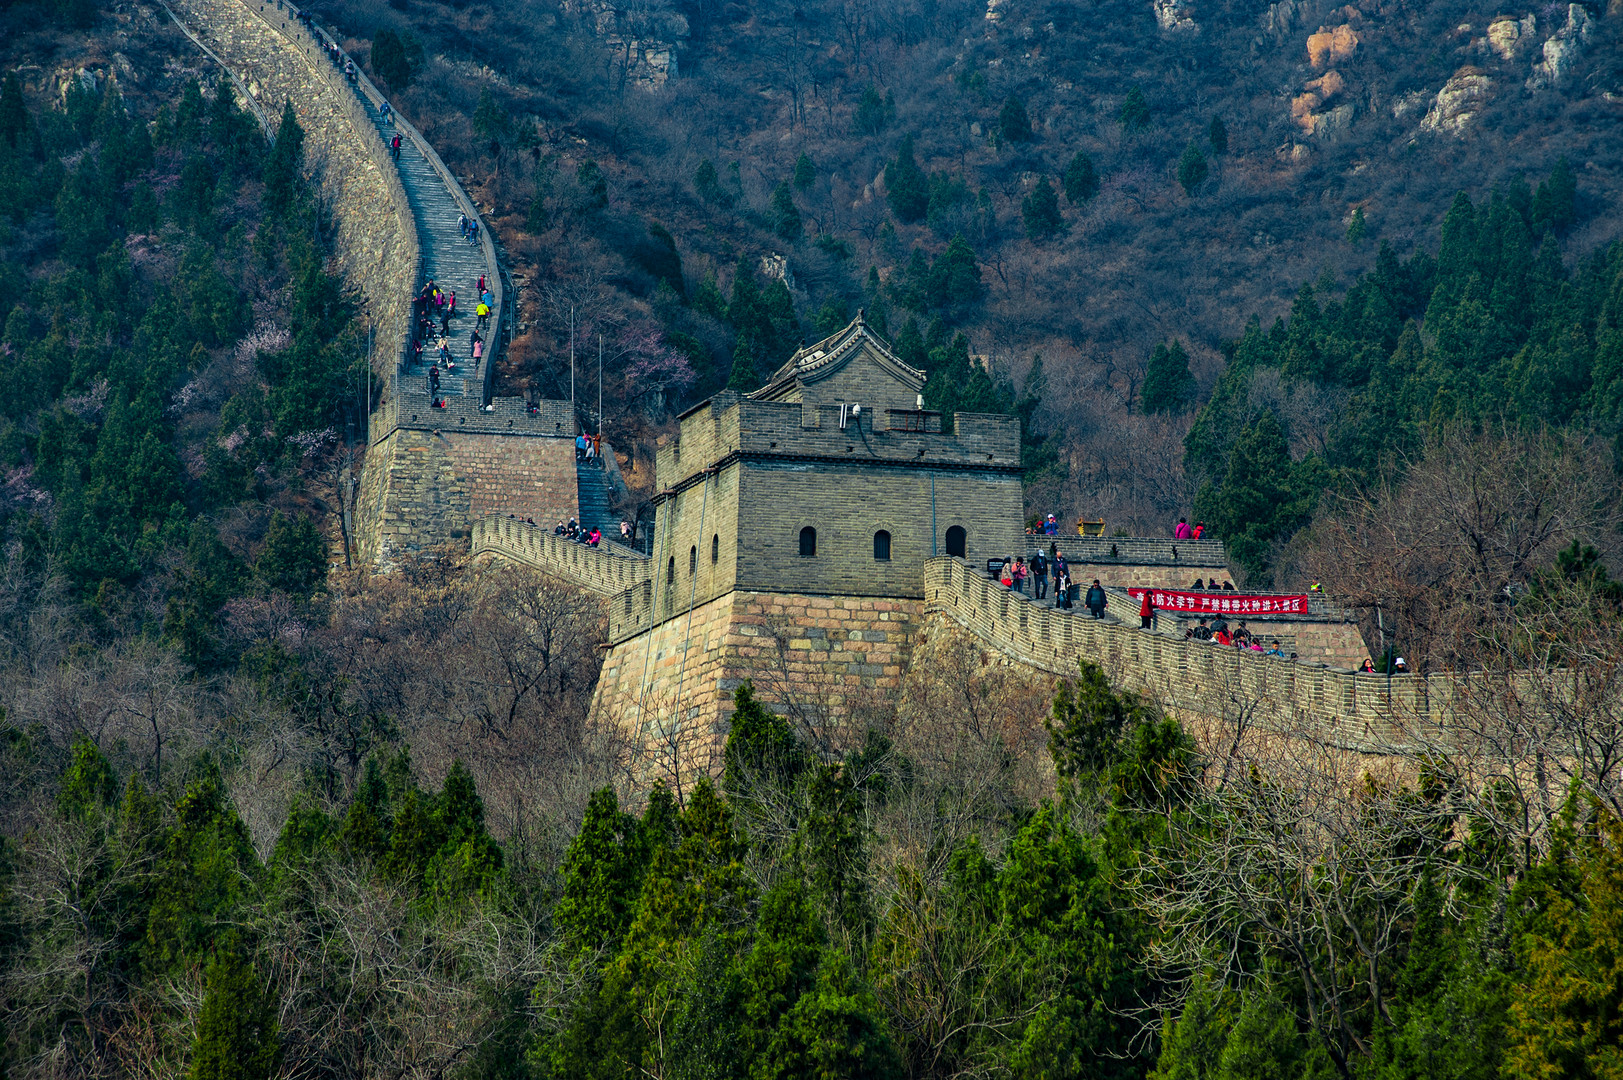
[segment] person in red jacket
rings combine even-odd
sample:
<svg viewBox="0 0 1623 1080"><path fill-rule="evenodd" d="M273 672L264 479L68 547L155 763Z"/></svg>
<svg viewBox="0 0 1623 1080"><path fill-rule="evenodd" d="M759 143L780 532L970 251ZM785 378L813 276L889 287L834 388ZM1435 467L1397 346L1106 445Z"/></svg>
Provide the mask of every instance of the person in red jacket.
<svg viewBox="0 0 1623 1080"><path fill-rule="evenodd" d="M1147 629L1151 627L1155 617L1155 609L1151 599L1151 595L1147 590L1143 595L1140 612L1141 628Z"/></svg>
<svg viewBox="0 0 1623 1080"><path fill-rule="evenodd" d="M1201 539L1206 529L1205 523L1202 521L1197 523L1192 532L1192 539Z"/></svg>

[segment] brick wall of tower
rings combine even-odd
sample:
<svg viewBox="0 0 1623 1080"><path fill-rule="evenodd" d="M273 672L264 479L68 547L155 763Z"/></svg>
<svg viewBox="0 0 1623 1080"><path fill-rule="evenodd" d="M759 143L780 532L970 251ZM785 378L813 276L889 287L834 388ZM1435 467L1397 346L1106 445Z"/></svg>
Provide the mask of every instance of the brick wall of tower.
<svg viewBox="0 0 1623 1080"><path fill-rule="evenodd" d="M648 755L677 744L695 760L712 758L725 741L733 692L744 679L752 680L757 696L778 712L795 712L814 724L836 720L900 688L916 638L922 612L920 601L741 592L724 595L608 649L593 703L594 715L621 728Z"/></svg>

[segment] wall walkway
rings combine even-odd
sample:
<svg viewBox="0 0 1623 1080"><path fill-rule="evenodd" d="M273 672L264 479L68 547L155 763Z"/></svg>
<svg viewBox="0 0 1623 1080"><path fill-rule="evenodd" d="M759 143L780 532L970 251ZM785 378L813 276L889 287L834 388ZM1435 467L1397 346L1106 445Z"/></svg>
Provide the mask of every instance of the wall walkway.
<svg viewBox="0 0 1623 1080"><path fill-rule="evenodd" d="M168 0L170 13L196 44L226 69L263 123L272 128L289 102L305 131L308 164L337 223L337 268L359 291L375 331L373 362L382 390L369 424L369 443L357 506L358 542L363 562L387 568L400 555L418 554L469 535L475 518L494 513L569 517L577 512L579 487L573 464L574 417L565 403L492 398L493 374L509 326L507 290L489 228L481 227L477 243L469 243L458 230L460 217L479 218L477 208L426 139L405 119L383 120L383 94L358 70L353 84L346 80L333 39L318 27L306 30L295 7L280 0ZM436 340L427 340L421 362L412 348L412 298L429 278L458 296L458 311L447 336L457 373L442 373L439 395L447 406L434 408L426 370L437 357ZM493 297L491 325L483 331L485 361L474 368L470 345L481 276ZM398 131L404 144L397 164L387 142Z"/></svg>
<svg viewBox="0 0 1623 1080"><path fill-rule="evenodd" d="M641 593L650 580L651 561L637 552L605 538L597 549L554 535L551 527L497 516L488 516L474 523L472 531L472 552L473 556L494 555L535 568L607 597L630 592Z"/></svg>
<svg viewBox="0 0 1623 1080"><path fill-rule="evenodd" d="M1016 662L1059 676L1075 675L1079 657L1100 663L1127 687L1148 694L1174 711L1211 717L1215 711L1247 715L1248 721L1282 731L1309 730L1330 743L1365 752L1387 752L1405 748L1416 722L1443 731L1459 686L1455 676L1377 676L1196 642L1117 623L1094 622L1081 608L1069 612L1042 606L999 586L957 558L932 558L926 565L925 616L950 620Z"/></svg>
<svg viewBox="0 0 1623 1080"><path fill-rule="evenodd" d="M362 104L289 10L246 0L167 0L170 14L251 96L250 107L273 128L289 101L306 135L306 157L337 220L337 263L348 282L359 290L379 341L403 347L409 333L410 297L415 288L419 251L416 224L398 173L373 131ZM390 357L378 370L387 379L397 352L380 346L379 352Z"/></svg>

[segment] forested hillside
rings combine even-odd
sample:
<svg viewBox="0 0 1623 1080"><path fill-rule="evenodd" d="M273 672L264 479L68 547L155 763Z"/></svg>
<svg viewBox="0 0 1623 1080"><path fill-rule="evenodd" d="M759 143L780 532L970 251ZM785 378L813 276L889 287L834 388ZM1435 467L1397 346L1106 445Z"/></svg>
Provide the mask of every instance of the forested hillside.
<svg viewBox="0 0 1623 1080"><path fill-rule="evenodd" d="M575 307L583 354L605 343L610 436L626 449L676 406L726 383L746 386L860 306L900 338L911 320L930 346L911 355L935 374L932 405L958 406L969 354L991 377L965 400L976 408L1029 398L1034 452L1029 509L1101 516L1127 531L1162 531L1213 478L1209 444L1184 460L1190 406L1211 395L1250 319L1266 331L1310 283L1321 309L1366 275L1440 259L1444 219L1460 193L1487 207L1496 190L1517 209L1546 276L1557 260L1573 275L1604 254L1619 229L1620 14L1599 3L1512 11L1453 0L1354 4L1121 1L1077 6L1014 0L880 3L450 3L323 0L314 10L337 25L407 111L482 194L524 281L523 323L509 376L538 394L567 394L568 310ZM1165 408L1146 368L1156 347L1171 340L1188 353L1192 377ZM1411 320L1426 338L1431 278L1408 282L1391 336ZM1561 160L1558 219L1518 200L1552 178ZM1503 359L1498 341L1449 345L1454 355L1481 345L1485 367ZM1294 451L1325 433L1309 423Z"/></svg>
<svg viewBox="0 0 1623 1080"><path fill-rule="evenodd" d="M11 375L0 411L0 1066L6 1077L284 1080L1004 1077L1197 1080L1606 1077L1620 1071L1623 908L1623 588L1614 576L1623 398L1623 255L1616 238L1618 12L1559 5L1505 19L1456 4L1341 7L844 5L599 8L336 2L322 8L488 202L525 288L509 383L560 396L573 306L583 355L604 347L608 434L648 483L646 448L683 404L724 385L750 388L795 347L865 308L906 360L930 370L933 407L1017 411L1026 423L1029 500L1147 530L1177 511L1205 517L1253 582L1320 582L1417 670L1472 669L1442 731L1417 726L1381 756L1346 754L1319 732L1256 731L1253 686L1217 685L1208 721L1183 725L1087 663L1058 687L944 633L898 694L834 724L775 717L740 686L713 780L688 764L650 775L630 733L591 722L604 615L597 601L517 567L473 569L454 551L377 576L341 570L365 413L367 342L352 294L329 271L332 222L303 177L303 134L289 111L262 126L162 12L130 4L12 2L0 51L0 347Z"/></svg>

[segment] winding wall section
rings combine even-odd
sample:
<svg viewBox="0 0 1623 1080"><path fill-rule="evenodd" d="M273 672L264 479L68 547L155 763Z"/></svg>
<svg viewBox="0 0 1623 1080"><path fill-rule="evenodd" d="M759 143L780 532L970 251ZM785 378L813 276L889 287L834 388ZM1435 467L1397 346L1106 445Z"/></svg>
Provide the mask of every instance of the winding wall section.
<svg viewBox="0 0 1623 1080"><path fill-rule="evenodd" d="M373 135L362 104L289 10L238 0L168 0L169 10L191 37L231 74L235 82L251 95L254 110L273 127L289 101L304 131L307 159L326 203L333 208L337 225L337 264L347 281L361 293L379 342L391 342L395 348L377 350L397 357L409 334L410 298L416 284L419 253L417 230L401 180L382 143ZM391 365L379 364L379 373L387 379Z"/></svg>
<svg viewBox="0 0 1623 1080"><path fill-rule="evenodd" d="M369 443L358 502L358 541L363 562L379 566L466 536L475 518L488 514L538 515L544 520L575 516L579 500L571 443L577 427L565 403L492 399L493 372L507 333L505 284L489 229L481 227L477 243L469 243L458 230L459 217L479 218L478 209L424 137L405 119L384 122L381 92L360 72L351 85L333 58L336 43L324 30L304 28L294 7L279 0L168 0L170 13L199 46L226 69L268 127L290 102L306 134L307 161L337 222L337 268L360 293L376 334L372 361L382 389L369 423ZM412 347L412 298L428 278L457 293L460 315L449 328L459 371L442 377L437 408L428 388L427 362L416 361ZM481 276L492 294L494 317L484 332L486 361L475 369L468 348ZM399 162L392 160L387 141L398 131L403 143Z"/></svg>

